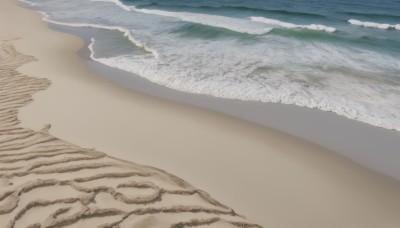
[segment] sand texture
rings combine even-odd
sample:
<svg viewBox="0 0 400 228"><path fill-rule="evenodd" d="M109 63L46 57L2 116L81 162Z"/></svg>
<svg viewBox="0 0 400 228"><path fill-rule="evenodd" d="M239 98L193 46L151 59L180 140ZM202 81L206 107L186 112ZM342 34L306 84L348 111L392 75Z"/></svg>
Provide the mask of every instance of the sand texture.
<svg viewBox="0 0 400 228"><path fill-rule="evenodd" d="M159 170L165 170L204 190L254 223L273 228L400 228L400 183L370 170L328 149L270 128L195 106L168 100L166 96L151 96L120 85L111 79L120 75L117 71L101 68L102 75L92 70L93 61L81 59L77 54L87 51L83 40L78 37L53 30L54 26L43 22L38 13L21 7L16 0L1 0L0 5L1 76L0 83L0 207L0 228L6 227L15 222L15 227L28 227L37 223L44 227L63 221L67 227L94 227L119 221L128 215L119 227L167 227L175 226L220 227L245 226L246 220L183 181ZM276 119L277 122L298 127L295 123L311 119L310 125L319 124L325 132L336 131L330 139L332 144L340 145L364 158L375 161L387 170L397 161L386 164L388 151L373 145L375 134L361 134L358 142L368 141L370 156L363 150L358 150L334 135L343 134L350 142L356 133L363 130L347 131L355 125L344 123L339 128L329 127L330 119L318 119L305 113L293 112L296 119L286 122L290 118ZM294 109L277 109L271 107L270 111L282 116ZM111 158L111 156L128 161L152 166L158 169L138 165ZM85 218L68 225L77 218ZM257 114L252 108L247 112ZM190 96L180 93L176 96Z"/></svg>
<svg viewBox="0 0 400 228"><path fill-rule="evenodd" d="M44 126L40 132L20 127L17 115L19 108L32 101L32 94L50 86L50 80L31 77L19 73L16 68L35 59L17 52L10 41L1 41L0 60L1 69L0 74L0 227L28 227L32 228L45 227L191 227L206 225L214 225L214 227L261 227L248 222L234 211L213 199L205 192L195 188L179 178L160 170L115 159L93 149L85 149L59 139L48 133L49 125Z"/></svg>

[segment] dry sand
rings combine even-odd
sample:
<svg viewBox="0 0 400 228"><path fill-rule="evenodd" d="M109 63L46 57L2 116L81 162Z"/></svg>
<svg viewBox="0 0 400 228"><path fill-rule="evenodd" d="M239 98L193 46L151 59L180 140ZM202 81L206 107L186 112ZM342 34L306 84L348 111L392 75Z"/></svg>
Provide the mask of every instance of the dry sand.
<svg viewBox="0 0 400 228"><path fill-rule="evenodd" d="M281 228L378 227L391 228L400 227L400 183L368 170L334 153L307 142L276 131L223 115L141 94L113 84L95 75L76 54L84 43L78 38L50 30L36 13L17 7L15 0L3 0L0 4L1 75L0 120L0 154L2 185L0 189L0 223L8 224L18 218L15 228L39 222L45 227L58 222L77 227L88 227L118 221L126 217L123 224L128 226L134 224L139 227L165 227L169 224L179 224L175 227L185 227L180 221L212 223L217 227L233 226L232 222L247 222L224 206L217 203L206 194L183 181L162 171L114 159L94 150L83 149L53 137L44 126L51 123L51 134L66 141L88 148L94 147L112 156L164 169L207 191L214 197L248 217L252 221L267 227ZM33 92L35 101L22 109L19 115L22 123L17 122L16 110L28 103ZM121 178L114 177L115 173L131 173ZM29 62L31 58L25 55L33 56L39 61ZM34 93L47 87L51 80L51 86L42 92ZM112 173L111 178L100 175Z"/></svg>
<svg viewBox="0 0 400 228"><path fill-rule="evenodd" d="M47 88L52 83L47 79L27 76L15 70L22 65L34 61L34 57L18 53L12 44L15 40L14 34L2 31L0 45L0 160L0 228L25 227L35 228L46 227L176 227L182 227L207 225L215 227L260 227L249 223L231 209L214 200L206 193L193 187L184 181L163 171L112 158L93 149L85 149L59 139L49 134L50 125L46 125L41 131L35 131L19 126L18 109L32 100L32 94Z"/></svg>
<svg viewBox="0 0 400 228"><path fill-rule="evenodd" d="M168 174L162 171L114 159L94 150L83 149L49 135L46 127L41 131L33 131L16 126L15 113L15 108L25 104L30 98L30 93L48 86L48 80L27 77L11 70L8 78L2 73L1 82L10 85L19 90L20 99L10 101L10 96L5 96L7 100L1 100L1 104L10 107L6 109L7 119L2 118L0 132L0 161L2 165L0 169L0 225L5 228L20 227L38 228L43 227L154 227L178 227L208 225L215 227L260 227L249 223L231 209L215 201L206 193L191 186L177 177ZM7 56L7 65L13 67L18 65L21 61L13 61L13 57ZM8 52L14 52L12 46L3 43L0 48ZM4 90L8 95L16 94L11 90ZM16 54L16 58L20 60L27 57Z"/></svg>

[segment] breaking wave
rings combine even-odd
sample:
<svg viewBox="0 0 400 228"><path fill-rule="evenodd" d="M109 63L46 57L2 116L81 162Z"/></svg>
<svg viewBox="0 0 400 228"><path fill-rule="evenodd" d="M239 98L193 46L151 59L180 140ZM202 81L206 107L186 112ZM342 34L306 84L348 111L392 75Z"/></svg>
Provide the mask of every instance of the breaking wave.
<svg viewBox="0 0 400 228"><path fill-rule="evenodd" d="M331 33L338 31L335 28L317 24L303 25L299 25L281 21L273 19L271 19L263 17L250 17L251 21L258 22L274 26L277 26L291 29L296 28L306 29L319 31L323 31Z"/></svg>
<svg viewBox="0 0 400 228"><path fill-rule="evenodd" d="M272 28L267 28L264 26L258 26L251 23L244 19L215 15L197 13L183 12L176 12L159 10L141 9L137 8L134 6L128 6L124 4L117 0L91 0L93 1L110 2L114 3L126 11L143 13L166 17L171 17L179 19L188 22L201 24L209 26L221 28L241 33L245 33L253 35L262 35L270 32Z"/></svg>
<svg viewBox="0 0 400 228"><path fill-rule="evenodd" d="M361 21L354 19L347 20L350 24L364 27L369 28L374 28L387 30L389 29L393 29L400 30L400 24L396 24L394 25L385 23L367 22Z"/></svg>

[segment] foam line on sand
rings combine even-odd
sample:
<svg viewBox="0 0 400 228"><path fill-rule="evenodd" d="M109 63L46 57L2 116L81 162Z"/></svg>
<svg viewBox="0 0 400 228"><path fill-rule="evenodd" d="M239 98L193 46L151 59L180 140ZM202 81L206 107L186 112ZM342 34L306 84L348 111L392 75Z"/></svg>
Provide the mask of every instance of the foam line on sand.
<svg viewBox="0 0 400 228"><path fill-rule="evenodd" d="M400 227L400 184L394 180L371 171L343 157L332 151L272 129L191 105L167 100L167 96L145 95L146 86L141 90L125 88L93 71L88 65L96 64L88 58L88 63L76 54L84 45L83 39L52 30L55 25L44 23L38 13L17 6L15 0L2 0L0 4L0 38L2 42L0 72L5 78L1 83L0 172L2 176L0 190L0 228L14 223L16 227L50 227L54 226L79 227L117 226L124 227L210 227L252 226L256 223L266 227L326 228L349 227L359 228ZM327 131L334 131L339 134L344 129L328 127L334 123L326 119L313 118L310 123L326 126ZM99 68L112 79L122 74L113 69ZM310 112L294 112L298 121L303 121ZM276 122L297 126L289 119L277 118ZM332 143L347 145L342 141L332 134ZM281 116L288 111L270 108ZM123 161L119 159L157 167L152 168ZM177 176L172 176L158 169L165 170ZM84 28L87 32L100 30ZM203 189L213 197L198 189L193 186ZM190 95L178 93L181 98ZM76 31L80 28L64 27ZM238 215L245 215L249 221ZM377 161L383 156L375 156Z"/></svg>

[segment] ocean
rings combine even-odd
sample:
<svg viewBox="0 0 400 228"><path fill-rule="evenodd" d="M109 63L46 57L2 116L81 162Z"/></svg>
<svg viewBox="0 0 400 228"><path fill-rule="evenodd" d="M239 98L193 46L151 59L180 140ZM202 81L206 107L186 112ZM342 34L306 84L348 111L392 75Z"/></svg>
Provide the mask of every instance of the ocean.
<svg viewBox="0 0 400 228"><path fill-rule="evenodd" d="M94 29L89 47L92 59L108 66L131 72L133 77L139 76L161 85L184 92L204 94L222 98L291 104L328 111L376 126L400 131L400 0L257 0L28 0L24 0L33 9L41 12L44 20L61 25Z"/></svg>

